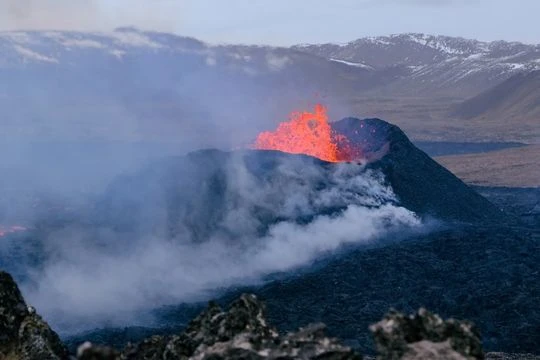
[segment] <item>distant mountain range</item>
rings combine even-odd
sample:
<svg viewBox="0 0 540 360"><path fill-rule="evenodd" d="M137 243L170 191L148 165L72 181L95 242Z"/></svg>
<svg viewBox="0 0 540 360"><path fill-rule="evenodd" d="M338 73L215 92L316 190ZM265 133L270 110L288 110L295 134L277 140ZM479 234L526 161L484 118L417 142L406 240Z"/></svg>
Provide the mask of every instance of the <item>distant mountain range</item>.
<svg viewBox="0 0 540 360"><path fill-rule="evenodd" d="M212 46L195 39L163 33L143 32L133 28L121 28L109 33L54 32L0 32L0 46L2 50L0 69L18 69L41 65L57 65L65 67L86 67L90 69L142 55L156 55L174 57L184 57L188 55L202 59L207 66L224 66L230 69L234 68L252 76L265 74L301 64L308 73L308 65L322 67L318 71L321 76L327 71L333 71L344 80L344 73L394 74L393 86L402 86L413 83L418 91L439 91L455 95L459 88L461 98L464 89L472 94L476 94L520 72L540 69L540 46L507 41L486 42L452 37L421 34L405 34L363 38L344 44L297 45L288 49L263 46L224 45ZM358 84L356 90L377 88L388 83L382 80L376 84L370 82L369 86ZM322 65L318 58L323 58L342 66ZM353 68L347 71L343 65ZM304 54L316 55L310 57Z"/></svg>
<svg viewBox="0 0 540 360"><path fill-rule="evenodd" d="M534 142L540 138L540 131L528 132L527 140L521 137L530 126L517 120L510 129L498 109L492 121L502 127L493 133L480 122L467 123L457 110L458 104L491 89L515 75L540 69L540 46L511 42L485 42L440 36L409 34L364 38L345 44L299 45L288 48L234 45L210 45L194 39L171 34L141 31L133 28L121 28L108 33L54 32L0 32L0 106L3 116L0 134L1 139L99 139L129 141L158 141L181 142L189 149L211 145L231 148L250 141L260 130L272 128L291 111L305 108L308 103L321 101L329 105L332 119L349 116L385 118L401 126L415 139L471 140L525 140ZM520 104L500 104L505 107L514 106L512 113L520 114ZM537 87L531 90L540 94Z"/></svg>
<svg viewBox="0 0 540 360"><path fill-rule="evenodd" d="M400 79L391 85L403 91L407 89L422 93L435 91L442 94L460 97L464 93L471 95L496 84L519 72L540 69L540 45L527 45L522 43L501 41L485 42L460 38L411 33L387 36L363 38L344 44L299 45L292 48L352 66L356 66L374 71L386 68L396 68L400 70Z"/></svg>

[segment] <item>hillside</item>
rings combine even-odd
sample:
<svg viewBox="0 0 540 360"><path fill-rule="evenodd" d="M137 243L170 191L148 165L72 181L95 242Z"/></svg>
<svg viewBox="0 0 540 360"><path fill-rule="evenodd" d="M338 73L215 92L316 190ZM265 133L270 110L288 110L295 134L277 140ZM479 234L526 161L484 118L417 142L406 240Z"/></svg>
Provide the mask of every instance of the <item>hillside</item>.
<svg viewBox="0 0 540 360"><path fill-rule="evenodd" d="M483 90L495 85L520 71L528 69L536 69L540 67L540 46L504 41L488 42L452 37L412 33L387 36L362 38L345 44L297 45L293 48L332 60L353 64L370 69L397 68L401 70L401 78L387 87L375 91L379 94L392 93L397 91L410 95L431 95L457 97L475 95Z"/></svg>
<svg viewBox="0 0 540 360"><path fill-rule="evenodd" d="M482 123L493 124L494 130L499 126L497 119L505 118L508 123L515 124L525 125L529 127L529 131L523 131L522 137L526 138L528 134L531 138L538 135L540 114L540 71L534 71L517 74L500 84L468 100L453 107L451 111L451 116L465 120L469 123ZM510 135L517 136L515 131Z"/></svg>
<svg viewBox="0 0 540 360"><path fill-rule="evenodd" d="M453 109L453 115L465 119L472 119L480 117L488 120L496 113L503 112L506 117L513 118L517 116L531 118L540 116L540 71L534 71L532 72L516 74L509 79L498 85L460 104Z"/></svg>

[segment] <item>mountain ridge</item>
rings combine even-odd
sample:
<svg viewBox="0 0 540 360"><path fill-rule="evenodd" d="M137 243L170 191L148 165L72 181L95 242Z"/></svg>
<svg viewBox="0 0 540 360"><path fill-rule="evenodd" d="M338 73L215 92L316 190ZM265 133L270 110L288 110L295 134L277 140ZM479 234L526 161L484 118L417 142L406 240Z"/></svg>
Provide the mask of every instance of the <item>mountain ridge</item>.
<svg viewBox="0 0 540 360"><path fill-rule="evenodd" d="M518 72L540 69L540 45L531 45L518 42L496 41L486 42L464 38L413 33L361 38L344 44L305 44L286 47L259 45L211 44L189 37L159 32L143 31L132 28L119 28L110 32L36 31L0 32L0 46L5 54L0 59L0 68L23 66L34 63L49 64L61 64L64 60L73 65L72 60L69 55L75 51L101 51L118 60L122 60L125 56L145 50L154 52L187 53L208 56L204 59L210 67L217 64L216 56L224 56L230 61L250 62L254 56L250 53L265 50L267 54L267 65L270 70L278 70L292 63L291 59L273 57L267 53L281 53L289 56L314 55L320 58L369 71L375 71L390 67L400 69L402 77L410 77L420 81L432 78L429 82L450 83L470 88L469 79L482 79L484 89ZM451 69L455 74L447 74Z"/></svg>
<svg viewBox="0 0 540 360"><path fill-rule="evenodd" d="M480 90L488 88L518 72L540 69L540 44L530 45L518 42L497 41L487 42L457 37L439 36L415 33L406 33L386 36L360 38L344 44L303 44L292 47L296 49L330 59L363 64L377 69L398 66L403 69L403 79L416 79L421 82L439 84L435 89L442 94L449 94L448 86L456 86L469 95L473 95ZM411 85L411 81L401 81L396 87L402 90ZM416 93L428 91L426 87L416 85ZM479 86L475 86L473 82L480 82Z"/></svg>
<svg viewBox="0 0 540 360"><path fill-rule="evenodd" d="M331 119L339 119L348 116L385 118L402 127L417 140L500 141L504 140L536 142L539 135L528 130L529 124L515 123L510 127L503 117L497 117L498 126L495 134L483 123L469 124L449 113L449 108L496 86L519 73L540 69L540 46L500 41L490 43L457 38L419 34L408 34L360 39L344 45L317 45L285 47L246 45L207 44L196 39L168 33L142 31L134 28L121 28L110 32L21 31L0 33L0 106L5 118L0 129L1 139L25 139L32 138L62 140L77 138L116 141L178 141L178 134L189 134L190 148L213 147L231 148L250 141L260 132L273 127L291 111L311 106L308 102L322 102L329 106ZM222 133L231 134L227 140ZM220 118L218 125L212 119Z"/></svg>

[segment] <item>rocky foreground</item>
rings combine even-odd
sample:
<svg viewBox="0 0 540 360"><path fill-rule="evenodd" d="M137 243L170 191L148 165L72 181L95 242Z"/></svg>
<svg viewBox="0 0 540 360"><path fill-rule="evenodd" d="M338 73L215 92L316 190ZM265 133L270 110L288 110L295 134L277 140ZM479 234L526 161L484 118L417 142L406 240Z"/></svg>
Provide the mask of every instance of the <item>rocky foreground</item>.
<svg viewBox="0 0 540 360"><path fill-rule="evenodd" d="M325 324L313 324L284 336L266 322L264 306L255 295L245 294L233 302L226 311L213 302L210 302L206 310L190 322L186 329L178 335L162 336L153 336L137 344L129 344L121 351L112 348L95 346L87 342L78 347L77 355L70 354L58 336L23 298L15 282L9 274L0 271L0 359L13 360L47 359L114 360L231 359L363 359L362 355L349 347L342 345L338 340L325 336ZM484 355L479 330L469 321L444 320L422 308L417 313L408 316L395 312L390 312L379 322L370 327L378 353L377 359L532 359L540 358L533 355L513 355L497 353Z"/></svg>

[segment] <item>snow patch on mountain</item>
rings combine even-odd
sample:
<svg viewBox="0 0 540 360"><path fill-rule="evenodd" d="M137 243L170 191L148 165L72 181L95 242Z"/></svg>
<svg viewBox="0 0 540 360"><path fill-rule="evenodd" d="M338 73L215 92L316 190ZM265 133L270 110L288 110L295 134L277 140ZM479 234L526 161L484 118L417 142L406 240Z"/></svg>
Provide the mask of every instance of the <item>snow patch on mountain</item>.
<svg viewBox="0 0 540 360"><path fill-rule="evenodd" d="M157 49L164 47L164 45L153 40L149 37L145 35L138 32L133 32L122 31L118 32L113 32L112 36L116 41L116 43L123 45L134 47L145 47Z"/></svg>
<svg viewBox="0 0 540 360"><path fill-rule="evenodd" d="M62 44L67 47L93 48L96 49L104 49L108 47L102 43L95 40L87 39L67 39L63 41L62 40Z"/></svg>
<svg viewBox="0 0 540 360"><path fill-rule="evenodd" d="M30 49L24 47L20 45L15 45L14 48L17 53L22 56L25 61L34 61L43 62L54 63L58 63L58 60L52 57L47 56L34 51Z"/></svg>
<svg viewBox="0 0 540 360"><path fill-rule="evenodd" d="M389 41L381 37L369 37L365 39L368 42L370 42L377 45L381 45L388 46L393 44Z"/></svg>
<svg viewBox="0 0 540 360"><path fill-rule="evenodd" d="M346 65L368 69L372 69L374 68L370 66L362 63L352 62L342 60L331 58L330 57L330 61L341 63Z"/></svg>
<svg viewBox="0 0 540 360"><path fill-rule="evenodd" d="M24 45L31 43L31 36L25 32L22 32L19 31L15 32L4 32L0 33L0 39L13 43Z"/></svg>
<svg viewBox="0 0 540 360"><path fill-rule="evenodd" d="M120 60L126 55L126 51L121 50L117 49L113 49L115 50L111 50L109 53L115 57Z"/></svg>

